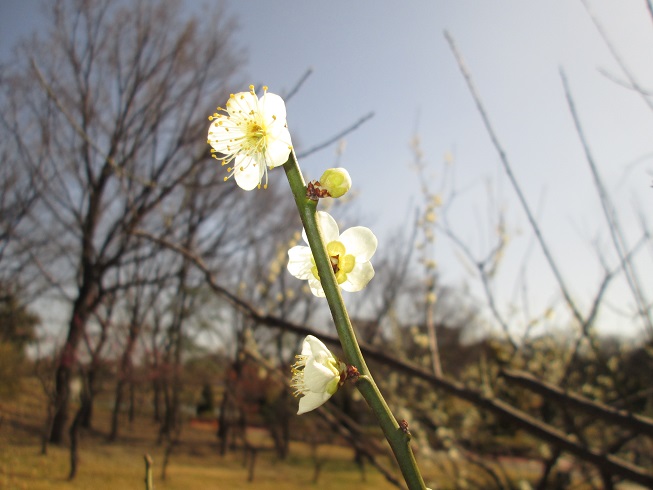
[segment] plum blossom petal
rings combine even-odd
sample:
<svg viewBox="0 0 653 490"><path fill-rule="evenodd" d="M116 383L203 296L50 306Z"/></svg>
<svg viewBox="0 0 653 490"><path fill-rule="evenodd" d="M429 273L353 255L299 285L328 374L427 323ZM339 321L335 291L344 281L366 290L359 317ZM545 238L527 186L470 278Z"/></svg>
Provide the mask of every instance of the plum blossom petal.
<svg viewBox="0 0 653 490"><path fill-rule="evenodd" d="M317 213L317 220L319 224L322 236L326 243L333 241L338 240L339 234L339 228L334 218L330 214L321 211ZM308 244L308 239L305 231L303 228L302 233L302 237L305 243Z"/></svg>
<svg viewBox="0 0 653 490"><path fill-rule="evenodd" d="M289 253L288 271L294 276L302 280L308 280L312 275L311 271L313 264L311 263L312 255L309 247L303 246L295 246L289 250L288 255Z"/></svg>
<svg viewBox="0 0 653 490"><path fill-rule="evenodd" d="M259 186L265 172L265 166L261 165L252 165L247 163L247 157L245 157L240 155L236 157L235 162L236 168L241 169L232 173L238 186L245 190L251 190Z"/></svg>
<svg viewBox="0 0 653 490"><path fill-rule="evenodd" d="M308 284L312 294L317 297L322 297L323 299L326 295L319 279L319 277L315 277L313 273L308 280Z"/></svg>
<svg viewBox="0 0 653 490"><path fill-rule="evenodd" d="M374 276L375 272L370 262L362 262L356 264L352 272L347 275L347 280L341 284L342 289L349 292L356 292L362 290Z"/></svg>
<svg viewBox="0 0 653 490"><path fill-rule="evenodd" d="M367 227L357 226L348 229L340 235L339 241L341 241L347 250L348 253L350 253L362 261L369 261L375 252L378 245L378 241L375 235Z"/></svg>

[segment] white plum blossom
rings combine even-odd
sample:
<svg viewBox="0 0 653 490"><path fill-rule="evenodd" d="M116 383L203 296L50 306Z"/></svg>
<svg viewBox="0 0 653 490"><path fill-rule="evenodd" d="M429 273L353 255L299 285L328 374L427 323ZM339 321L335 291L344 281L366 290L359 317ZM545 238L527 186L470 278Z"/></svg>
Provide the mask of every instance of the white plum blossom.
<svg viewBox="0 0 653 490"><path fill-rule="evenodd" d="M376 236L368 228L360 226L353 227L340 234L338 226L334 218L325 212L319 211L317 217L337 282L342 289L349 292L354 292L362 290L372 278L375 273L370 261L376 250L378 243ZM292 275L302 280L307 280L311 291L316 296L321 297L325 296L310 247L300 245L290 249L288 253L289 257L288 270ZM304 241L308 243L305 229L302 233Z"/></svg>
<svg viewBox="0 0 653 490"><path fill-rule="evenodd" d="M264 188L267 188L267 169L282 165L287 161L292 147L290 134L287 128L285 103L280 96L267 92L267 87L263 87L264 94L259 99L254 90L254 86L250 84L250 91L231 94L225 109L218 107L217 112L208 118L212 121L208 134L208 142L212 147L213 157L222 161L222 165L227 165L229 174L224 181L233 176L237 184L246 191L260 187L265 176Z"/></svg>
<svg viewBox="0 0 653 490"><path fill-rule="evenodd" d="M337 390L346 378L346 365L334 357L327 347L316 337L308 335L303 342L301 354L296 356L297 360L292 367L292 375L291 386L294 390L294 396L300 396L298 414L302 414L311 411L325 403Z"/></svg>

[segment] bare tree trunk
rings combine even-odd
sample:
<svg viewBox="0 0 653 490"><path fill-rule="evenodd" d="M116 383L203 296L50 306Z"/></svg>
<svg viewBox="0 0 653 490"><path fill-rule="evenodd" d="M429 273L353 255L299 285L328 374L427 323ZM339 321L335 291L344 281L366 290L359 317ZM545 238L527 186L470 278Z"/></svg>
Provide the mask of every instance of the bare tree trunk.
<svg viewBox="0 0 653 490"><path fill-rule="evenodd" d="M82 428L87 429L91 428L92 424L92 419L94 403L95 393L90 385L91 381L89 379L89 391L88 396L81 402L83 403L82 418L80 423Z"/></svg>
<svg viewBox="0 0 653 490"><path fill-rule="evenodd" d="M60 444L63 442L65 429L68 418L69 398L69 385L72 372L77 360L77 347L84 331L87 319L86 308L81 306L88 300L81 293L76 303L73 315L69 325L69 330L66 342L63 349L56 372L55 379L54 414L52 421L49 442L56 444Z"/></svg>
<svg viewBox="0 0 653 490"><path fill-rule="evenodd" d="M164 408L164 412L161 423L157 444L161 445L163 441L170 433L170 422L169 418L172 411L171 404L171 397L169 391L169 382L167 379L161 383L161 388L163 396Z"/></svg>
<svg viewBox="0 0 653 490"><path fill-rule="evenodd" d="M47 415L44 430L41 440L41 455L47 455L47 451L48 447L49 439L52 432L52 426L54 418L54 403L49 401L47 411Z"/></svg>
<svg viewBox="0 0 653 490"><path fill-rule="evenodd" d="M169 338L168 351L166 354L167 361L172 364L172 370L170 382L170 396L166 389L166 410L163 424L161 428L161 439L164 436L170 438L172 433L179 430L179 412L181 385L183 339L183 325L188 313L188 303L192 300L186 292L186 288L190 262L185 259L178 273L177 302L175 305L176 312L168 331ZM190 240L193 235L192 230L189 230L187 239Z"/></svg>
<svg viewBox="0 0 653 490"><path fill-rule="evenodd" d="M131 425L135 421L135 383L133 377L129 381L129 395L130 395L129 399L128 420Z"/></svg>
<svg viewBox="0 0 653 490"><path fill-rule="evenodd" d="M154 421L160 423L161 421L161 407L160 409L161 401L161 381L159 378L155 378L152 383L153 393L153 404L154 408L153 413Z"/></svg>
<svg viewBox="0 0 653 490"><path fill-rule="evenodd" d="M217 435L219 442L219 452L222 457L226 454L227 442L230 425L228 414L230 407L230 400L229 388L224 393L220 408L220 411L218 419L218 426Z"/></svg>
<svg viewBox="0 0 653 490"><path fill-rule="evenodd" d="M63 436L68 418L69 390L68 386L70 381L73 360L70 352L73 348L67 344L56 372L55 379L55 393L53 413L54 412L50 426L49 443L60 444L63 442Z"/></svg>
<svg viewBox="0 0 653 490"><path fill-rule="evenodd" d="M172 439L172 435L178 427L179 403L180 398L179 394L181 387L180 385L179 374L176 372L181 370L180 366L174 365L171 377L167 378L162 387L164 402L164 410L162 423L159 435L159 444L165 439Z"/></svg>
<svg viewBox="0 0 653 490"><path fill-rule="evenodd" d="M81 423L81 427L87 429L91 428L92 424L92 420L95 397L98 391L97 383L100 370L100 359L101 351L107 339L107 327L106 323L103 327L101 338L92 354L92 360L90 366L86 372L85 379L85 395L82 399L83 408L83 412Z"/></svg>
<svg viewBox="0 0 653 490"><path fill-rule="evenodd" d="M115 441L118 435L118 427L120 407L122 403L125 383L129 382L130 386L130 398L129 421L132 422L134 414L133 406L134 392L132 374L132 354L140 328L133 318L131 323L128 341L122 356L119 374L116 386L114 407L112 413L112 417L110 433L108 437L108 441Z"/></svg>
<svg viewBox="0 0 653 490"><path fill-rule="evenodd" d="M84 405L82 404L78 410L69 431L70 441L70 470L68 478L70 480L74 479L76 475L78 466L78 442L79 430L84 410Z"/></svg>
<svg viewBox="0 0 653 490"><path fill-rule="evenodd" d="M116 385L114 405L112 412L111 423L110 431L107 439L109 442L113 442L117 439L118 435L119 418L120 406L122 403L124 384L124 379L119 379Z"/></svg>
<svg viewBox="0 0 653 490"><path fill-rule="evenodd" d="M78 443L80 430L83 426L83 421L90 416L87 413L92 406L90 402L90 390L88 384L88 378L84 376L83 386L80 395L80 404L69 430L70 444L70 465L69 480L73 480L76 475L78 467Z"/></svg>

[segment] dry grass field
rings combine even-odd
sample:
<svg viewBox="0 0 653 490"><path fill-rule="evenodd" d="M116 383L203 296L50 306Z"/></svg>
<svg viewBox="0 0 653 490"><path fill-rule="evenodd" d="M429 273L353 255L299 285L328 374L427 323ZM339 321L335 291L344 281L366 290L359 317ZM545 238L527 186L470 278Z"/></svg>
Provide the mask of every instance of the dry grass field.
<svg viewBox="0 0 653 490"><path fill-rule="evenodd" d="M49 446L47 455L41 455L41 431L45 415L44 400L35 381L28 379L21 393L15 400L0 400L0 489L13 490L91 489L96 490L137 489L145 488L144 479L145 472L144 453L150 454L154 462L154 485L157 490L218 489L242 489L273 490L314 488L341 490L350 488L380 490L394 488L372 467L365 467L365 475L353 461L353 451L347 447L332 445L321 445L315 454L311 447L305 443L293 442L288 460L281 461L276 458L266 431L259 429L249 429L248 438L255 446L262 448L257 452L253 474L253 481L249 482L250 467L241 449L219 457L214 429L198 424L184 426L179 443L173 450L168 464L165 481L160 477L166 446L157 444L157 427L149 417L141 417L131 426L125 420L118 443L106 443L109 418L108 404L98 404L94 420L94 430L82 432L80 439L80 462L77 477L72 481L68 481L69 463L68 447ZM316 460L320 468L317 483L315 477Z"/></svg>
<svg viewBox="0 0 653 490"><path fill-rule="evenodd" d="M144 455L149 454L154 462L153 477L155 490L225 489L288 490L313 488L323 490L372 489L377 490L396 489L374 468L367 464L363 473L353 460L353 450L343 445L323 444L316 449L303 442L292 442L288 459L277 459L266 429L248 428L248 442L258 448L253 469L242 448L230 451L223 458L219 455L215 429L208 423L186 423L182 430L180 440L171 453L165 479L161 477L166 448L165 444L157 445L157 426L149 416L140 415L132 425L124 420L118 442L106 443L110 415L110 400L100 398L97 403L93 430L80 432L80 459L77 477L72 481L68 481L69 447L48 446L47 455L41 455L41 435L45 414L44 397L36 379L26 379L18 396L10 400L0 400L0 490L87 490L145 489ZM478 467L462 464L452 467L447 457L436 457L431 459L421 458L420 464L425 480L433 488L452 490L462 487L450 476L463 473L466 477L470 488L485 488L483 481L489 484L486 488L495 488ZM513 459L502 462L502 471L514 481L536 482L542 468L540 462ZM388 468L394 468L393 462L380 455L378 460ZM642 488L622 483L618 489ZM573 488L581 489L590 487L580 483Z"/></svg>

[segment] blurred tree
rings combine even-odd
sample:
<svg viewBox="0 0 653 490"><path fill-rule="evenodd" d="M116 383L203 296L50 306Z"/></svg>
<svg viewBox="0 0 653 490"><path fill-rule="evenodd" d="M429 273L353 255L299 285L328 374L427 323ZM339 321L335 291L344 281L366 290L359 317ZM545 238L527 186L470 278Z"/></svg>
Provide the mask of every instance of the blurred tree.
<svg viewBox="0 0 653 490"><path fill-rule="evenodd" d="M2 80L4 131L20 151L11 154L9 165L24 168L40 193L29 214L12 232L22 234L21 247L28 247L36 269L70 305L70 318L56 373L56 396L50 442L61 443L68 415L68 386L78 358L78 347L104 298L135 284L129 279L137 258L153 253L151 243L133 236L136 227L152 230L166 229L184 204L184 182L215 164L208 154L206 113L219 101L226 99L228 83L238 67L238 58L230 39L231 26L218 9L201 19L187 16L178 2L157 3L144 0L126 4L100 0L59 0L51 4L45 37L35 37L20 47L18 60Z"/></svg>
<svg viewBox="0 0 653 490"><path fill-rule="evenodd" d="M0 296L0 343L11 344L16 351L22 356L28 343L34 340L35 336L35 327L40 324L40 317L36 314L30 311L26 306L21 304L15 294L10 292L6 292Z"/></svg>
<svg viewBox="0 0 653 490"><path fill-rule="evenodd" d="M213 389L210 383L206 382L203 386L199 403L196 406L196 414L199 416L206 414L213 415L215 408Z"/></svg>
<svg viewBox="0 0 653 490"><path fill-rule="evenodd" d="M14 395L20 387L21 371L25 357L25 349L29 342L35 339L35 328L40 322L39 316L28 310L27 306L21 305L15 293L5 292L0 297L0 397L4 398Z"/></svg>

